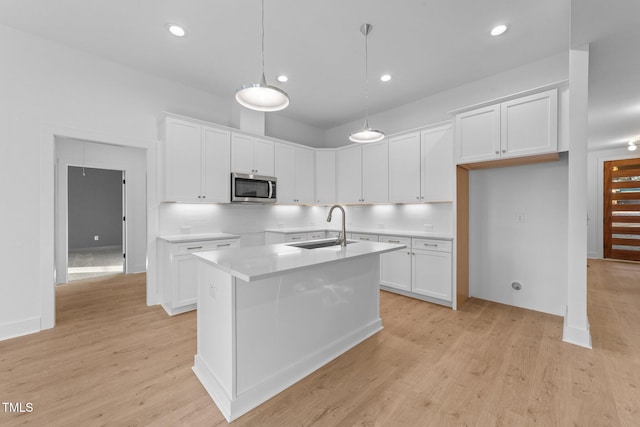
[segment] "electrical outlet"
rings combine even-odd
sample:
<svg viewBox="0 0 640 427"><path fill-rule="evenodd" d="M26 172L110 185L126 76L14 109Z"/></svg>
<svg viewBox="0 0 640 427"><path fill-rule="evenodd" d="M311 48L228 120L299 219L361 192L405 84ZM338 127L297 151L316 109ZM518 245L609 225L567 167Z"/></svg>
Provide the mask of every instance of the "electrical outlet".
<svg viewBox="0 0 640 427"><path fill-rule="evenodd" d="M210 297L214 299L216 298L217 290L214 284L209 284L209 291Z"/></svg>
<svg viewBox="0 0 640 427"><path fill-rule="evenodd" d="M524 212L516 212L515 218L515 222L518 223L525 223L525 216Z"/></svg>
<svg viewBox="0 0 640 427"><path fill-rule="evenodd" d="M97 235L94 236L94 241L98 241L99 240L99 236Z"/></svg>
<svg viewBox="0 0 640 427"><path fill-rule="evenodd" d="M426 232L432 232L433 230L433 225L431 224L423 224L423 230Z"/></svg>

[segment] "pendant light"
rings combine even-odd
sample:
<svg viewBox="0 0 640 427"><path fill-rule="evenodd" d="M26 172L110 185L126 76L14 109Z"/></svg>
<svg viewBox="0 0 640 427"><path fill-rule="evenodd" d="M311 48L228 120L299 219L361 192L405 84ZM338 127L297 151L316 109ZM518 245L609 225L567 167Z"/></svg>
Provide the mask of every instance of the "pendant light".
<svg viewBox="0 0 640 427"><path fill-rule="evenodd" d="M372 129L369 125L368 120L368 42L368 35L372 29L372 25L365 23L360 28L361 33L364 35L365 39L365 120L363 128L360 130L350 134L349 138L352 142L363 143L369 143L379 141L385 138L385 134L381 131Z"/></svg>
<svg viewBox="0 0 640 427"><path fill-rule="evenodd" d="M282 110L289 105L289 98L286 92L279 88L267 84L264 71L264 0L262 0L262 49L262 76L259 83L244 85L237 91L235 97L238 103L250 109L259 111L270 112Z"/></svg>

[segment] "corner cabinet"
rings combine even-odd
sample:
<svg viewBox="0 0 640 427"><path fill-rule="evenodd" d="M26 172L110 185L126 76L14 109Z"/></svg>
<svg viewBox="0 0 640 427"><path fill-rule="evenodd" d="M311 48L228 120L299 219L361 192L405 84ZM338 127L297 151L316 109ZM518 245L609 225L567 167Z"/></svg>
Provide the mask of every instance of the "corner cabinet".
<svg viewBox="0 0 640 427"><path fill-rule="evenodd" d="M230 171L229 167L230 145L230 132L172 118L166 118L164 124L164 190L163 201L196 202L230 202Z"/></svg>
<svg viewBox="0 0 640 427"><path fill-rule="evenodd" d="M274 142L242 134L233 133L231 141L231 172L235 172L268 176L275 176L274 157Z"/></svg>
<svg viewBox="0 0 640 427"><path fill-rule="evenodd" d="M455 143L456 163L466 164L510 158L530 156L556 152L558 147L558 92L556 88L549 90L507 100L500 103L460 112L455 114Z"/></svg>
<svg viewBox="0 0 640 427"><path fill-rule="evenodd" d="M315 151L315 202L321 204L334 204L336 201L336 151L319 149Z"/></svg>

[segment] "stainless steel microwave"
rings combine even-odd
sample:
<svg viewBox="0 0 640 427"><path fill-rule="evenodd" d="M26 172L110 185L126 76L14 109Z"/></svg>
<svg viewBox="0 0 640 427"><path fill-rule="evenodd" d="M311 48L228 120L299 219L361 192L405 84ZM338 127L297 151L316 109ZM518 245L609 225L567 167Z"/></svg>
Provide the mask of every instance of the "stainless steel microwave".
<svg viewBox="0 0 640 427"><path fill-rule="evenodd" d="M231 173L231 202L274 203L277 201L276 181L276 177L239 173Z"/></svg>

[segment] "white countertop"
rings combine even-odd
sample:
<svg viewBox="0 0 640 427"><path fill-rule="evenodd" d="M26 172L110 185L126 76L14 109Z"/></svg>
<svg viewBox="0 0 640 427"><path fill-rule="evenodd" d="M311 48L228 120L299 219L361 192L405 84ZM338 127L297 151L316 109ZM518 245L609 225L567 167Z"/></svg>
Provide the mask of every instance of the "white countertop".
<svg viewBox="0 0 640 427"><path fill-rule="evenodd" d="M168 235L158 236L158 238L166 241L172 243L181 243L203 241L214 240L218 240L237 239L241 236L225 233L221 233L216 233L185 234Z"/></svg>
<svg viewBox="0 0 640 427"><path fill-rule="evenodd" d="M314 249L305 249L285 244L278 244L200 252L193 254L207 262L240 279L248 282L275 276L285 273L312 267L317 265L343 261L353 258L380 254L404 248L406 245L391 244L372 242L353 242L343 248L336 246Z"/></svg>
<svg viewBox="0 0 640 427"><path fill-rule="evenodd" d="M428 238L447 240L453 240L453 235L446 233L407 230L387 229L373 229L354 227L347 227L347 233L361 233L392 236ZM266 232L287 233L299 233L328 230L329 231L339 231L339 228L329 227L317 227L312 226L308 227L278 228L265 229Z"/></svg>

